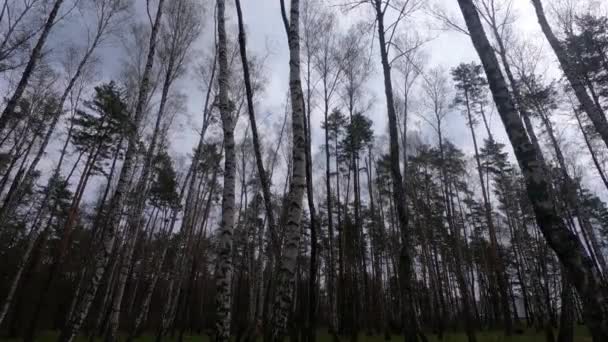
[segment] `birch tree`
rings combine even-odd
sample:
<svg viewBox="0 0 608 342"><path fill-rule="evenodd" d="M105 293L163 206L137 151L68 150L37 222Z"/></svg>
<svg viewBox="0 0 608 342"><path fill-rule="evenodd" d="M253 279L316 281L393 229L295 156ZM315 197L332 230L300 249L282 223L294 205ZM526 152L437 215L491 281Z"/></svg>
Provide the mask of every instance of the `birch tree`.
<svg viewBox="0 0 608 342"><path fill-rule="evenodd" d="M219 67L218 79L219 89L219 107L222 125L224 152L224 181L222 197L222 216L217 244L218 260L216 279L217 292L216 299L217 313L216 334L216 341L221 342L228 341L230 337L231 321L231 308L232 256L233 232L235 220L236 154L235 147L234 128L236 120L234 112L234 106L228 97L229 81L229 71L227 51L227 41L225 23L225 0L217 0L218 63Z"/></svg>
<svg viewBox="0 0 608 342"><path fill-rule="evenodd" d="M31 52L27 63L19 81L13 93L10 97L0 117L0 132L3 132L10 118L15 115L16 108L24 93L32 75L41 57L44 46L53 26L56 22L56 20L64 0L55 0L47 17L39 37Z"/></svg>
<svg viewBox="0 0 608 342"><path fill-rule="evenodd" d="M100 283L114 247L118 226L120 222L123 202L128 190L128 180L133 170L138 140L136 134L142 120L145 102L151 87L150 78L156 52L157 37L162 17L164 0L159 0L159 2L150 36L146 63L138 94L132 125L136 132L128 136L128 145L116 189L108 206L104 220L101 224L105 227L103 231L101 249L95 262L93 275L86 287L80 303L69 319L69 323L64 328L59 339L63 342L69 342L73 340L80 329L87 315Z"/></svg>
<svg viewBox="0 0 608 342"><path fill-rule="evenodd" d="M546 17L543 5L541 0L531 0L535 10L538 21L545 37L551 46L568 81L574 92L576 97L582 108L587 114L604 142L608 147L608 122L601 107L597 106L593 101L585 88L583 80L579 76L576 71L575 62L569 58L562 43L555 35Z"/></svg>
<svg viewBox="0 0 608 342"><path fill-rule="evenodd" d="M6 203L0 212L0 225L10 218L15 208L21 200L24 185L29 183L39 163L42 159L51 140L51 138L62 115L64 105L75 84L86 70L89 65L95 51L108 37L114 29L119 29L119 22L122 16L128 9L130 5L130 0L104 0L93 4L93 10L97 18L93 32L88 38L90 41L85 49L80 61L72 74L68 75L68 83L61 96L58 101L57 110L54 114L50 123L44 135L34 159L32 160L23 176L13 181L16 182L16 190L11 196L5 199ZM2 120L0 116L0 129L1 131ZM8 108L10 104L10 100L6 107Z"/></svg>
<svg viewBox="0 0 608 342"><path fill-rule="evenodd" d="M31 184L38 164L42 158L62 114L64 104L72 92L74 87L86 70L90 63L90 59L96 49L111 32L112 29L116 28L116 18L121 16L128 8L129 2L127 1L104 0L95 5L95 12L97 20L91 43L87 46L86 50L74 70L69 76L68 84L58 102L57 107L51 118L51 122L47 128L43 136L43 140L34 159L31 163L22 177L17 177L12 181L16 184L16 189L13 195L5 199L5 203L0 214L0 222L6 222L12 215L16 207L22 199L23 194L28 184ZM48 194L52 193L54 190L52 180L58 178L61 166L61 162L59 162L56 167L47 187ZM22 272L18 270L13 282L15 287L19 283ZM9 294L4 305L8 308L12 299L12 294ZM49 204L44 201L40 210L44 212L48 207ZM32 237L36 237L38 225L34 225L33 233ZM25 265L29 257L27 250L23 257ZM1 323L4 315L0 315L0 321ZM33 244L35 239L30 242ZM41 298L46 297L42 294ZM63 237L67 239L67 235Z"/></svg>
<svg viewBox="0 0 608 342"><path fill-rule="evenodd" d="M152 135L143 162L141 173L133 191L133 202L130 209L130 217L127 221L127 237L123 252L123 258L119 273L118 286L112 305L112 314L110 318L109 336L105 340L116 340L117 336L122 300L130 267L136 240L143 220L143 214L145 207L148 184L153 165L154 156L158 153L157 149L161 142L161 125L166 115L166 108L170 90L175 80L182 74L189 48L198 35L200 28L200 22L197 16L201 9L189 0L179 0L169 3L165 9L165 24L161 30L162 45L159 50L160 60L164 68L164 77L160 101Z"/></svg>
<svg viewBox="0 0 608 342"><path fill-rule="evenodd" d="M501 73L497 60L486 36L475 6L471 0L459 0L459 5L468 28L474 46L484 66L493 97L525 178L528 196L533 207L540 230L566 270L568 277L578 292L583 302L585 317L595 340L599 341L607 338L608 330L605 324L608 310L606 289L597 270L593 267L593 263L587 254L578 237L568 230L552 205L548 181L543 175L546 166L539 159L539 152L534 147L527 136L523 135L524 129L520 120L517 115L504 78Z"/></svg>
<svg viewBox="0 0 608 342"><path fill-rule="evenodd" d="M306 143L304 98L302 88L300 62L300 4L299 0L291 0L290 15L288 19L284 1L281 0L281 14L287 37L290 53L289 66L289 88L292 116L292 148L291 179L284 210L285 216L284 223L285 236L281 258L278 267L276 297L274 305L272 332L272 341L282 341L286 331L288 315L293 296L292 290L295 279L296 267L300 237L300 229L302 210L302 203L306 182Z"/></svg>
<svg viewBox="0 0 608 342"><path fill-rule="evenodd" d="M403 179L399 163L400 157L397 118L395 106L391 70L391 62L389 55L389 51L394 33L400 21L413 12L419 5L416 1L412 2L407 1L397 4L399 11L396 21L385 27L385 18L386 12L389 8L389 1L385 3L381 0L373 0L372 4L376 21L381 61L382 66L387 110L390 141L390 166L393 189L394 203L396 207L401 241L401 250L399 254L401 287L401 297L403 310L401 326L406 342L417 342L419 332L414 310L411 284L413 280L412 257L410 253L411 238L408 226L408 217L405 192L403 185ZM386 32L393 32L387 39Z"/></svg>

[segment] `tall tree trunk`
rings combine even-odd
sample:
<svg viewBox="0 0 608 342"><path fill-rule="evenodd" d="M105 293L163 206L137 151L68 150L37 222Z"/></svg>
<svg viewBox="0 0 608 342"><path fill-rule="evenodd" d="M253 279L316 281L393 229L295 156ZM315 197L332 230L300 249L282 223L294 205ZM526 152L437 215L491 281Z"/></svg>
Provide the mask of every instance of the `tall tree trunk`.
<svg viewBox="0 0 608 342"><path fill-rule="evenodd" d="M284 210L285 214L285 234L284 247L280 261L274 307L272 334L271 341L276 342L282 341L286 331L288 317L293 297L293 291L299 248L303 196L306 186L306 140L304 100L300 75L300 37L299 33L300 25L299 18L300 0L291 0L290 19L287 18L284 0L281 0L281 12L288 40L290 55L289 85L292 109L292 132L293 136L291 180Z"/></svg>
<svg viewBox="0 0 608 342"><path fill-rule="evenodd" d="M8 312L12 303L23 273L25 270L39 238L46 234L47 229L50 225L49 223L42 232L38 235L38 229L32 229L28 237L27 241L26 249L19 262L17 268L17 270L11 281L6 297L3 302L0 311L0 324L2 323Z"/></svg>
<svg viewBox="0 0 608 342"><path fill-rule="evenodd" d="M219 103L223 132L224 158L224 183L222 201L222 215L218 240L218 262L216 274L217 293L216 298L217 311L216 342L226 342L230 339L231 317L232 250L233 231L235 220L236 156L234 134L234 115L231 111L228 95L229 83L229 75L227 51L227 41L225 27L225 0L217 0L218 55L219 71L218 79L219 87Z"/></svg>
<svg viewBox="0 0 608 342"><path fill-rule="evenodd" d="M557 342L573 342L574 338L574 308L572 288L569 283L564 274L560 277L562 278L561 285L562 286L561 293L561 304L560 323L558 337Z"/></svg>
<svg viewBox="0 0 608 342"><path fill-rule="evenodd" d="M308 287L308 316L306 320L308 324L308 333L307 340L310 342L315 342L316 338L316 301L317 255L317 227L316 212L314 202L314 198L312 168L311 145L311 129L310 125L311 107L310 66L310 61L307 65L307 101L306 110L307 114L304 120L304 126L306 141L306 177L307 197L310 219L310 246L311 244L310 255L309 282Z"/></svg>
<svg viewBox="0 0 608 342"><path fill-rule="evenodd" d="M489 189L486 188L486 183L484 182L483 171L479 154L477 140L473 124L473 120L468 92L465 92L465 99L470 130L473 142L478 175L482 191L482 196L484 204L484 212L488 227L490 238L490 243L491 261L500 293L501 299L501 308L503 312L503 318L505 333L509 337L512 333L512 326L511 315L508 304L506 275L503 262L499 252L498 240L494 223L491 204L488 195Z"/></svg>
<svg viewBox="0 0 608 342"><path fill-rule="evenodd" d="M264 167L254 108L253 93L250 76L246 45L246 35L244 27L244 23L240 0L235 0L238 22L239 33L238 38L247 100L247 105L249 117L258 176L262 188L262 192L269 231L270 241L270 246L269 265L275 265L274 261L280 254L280 247L278 242L276 221L272 204L272 197L270 189L271 180L268 176ZM253 326L257 323L255 319L249 323ZM273 281L271 276L268 281Z"/></svg>
<svg viewBox="0 0 608 342"><path fill-rule="evenodd" d="M63 330L59 338L60 342L71 342L79 331L87 315L98 288L111 255L116 239L117 231L121 217L123 202L129 188L129 178L135 166L135 159L138 147L137 132L130 132L128 139L128 146L115 192L109 204L107 212L102 223L105 229L103 230L101 251L97 257L94 267L93 275L88 284L82 300L70 321ZM136 131L139 128L143 115L146 100L151 89L151 82L150 78L156 52L157 37L161 22L164 0L159 0L158 8L154 21L150 37L147 59L141 82L132 125Z"/></svg>
<svg viewBox="0 0 608 342"><path fill-rule="evenodd" d="M592 158L592 160L601 179L606 189L608 190L608 178L605 173L601 165L594 148L589 137L588 133L586 132L581 120L579 110L573 106L573 112L575 117L577 121L578 126L581 131L587 147Z"/></svg>
<svg viewBox="0 0 608 342"><path fill-rule="evenodd" d="M209 125L209 101L211 97L211 92L216 73L217 59L217 52L214 56L210 79L207 85L207 89L203 111L203 121L198 144L193 157L186 177L179 196L179 203L181 203L186 192L188 193L186 201L186 207L184 215L186 220L189 213L190 206L193 201L194 191L197 177L196 175L200 161L205 139L205 134ZM139 313L135 318L132 329L127 340L130 341L139 335L141 326L146 320L151 302L151 299L161 274L160 270L156 270L149 285L146 290ZM178 210L174 210L168 230L172 232L178 218ZM186 234L182 229L178 235L177 251L179 251L181 242L186 239ZM161 267L168 251L168 245L163 248L158 265ZM212 181L212 185L216 183L217 169L215 166ZM214 191L211 190L209 196L208 205ZM176 265L180 257L174 256ZM206 207L205 213L209 210ZM181 226L184 227L184 221ZM176 270L176 267L171 268Z"/></svg>
<svg viewBox="0 0 608 342"><path fill-rule="evenodd" d="M65 0L55 0L50 12L43 27L40 35L36 44L32 50L27 64L14 92L9 99L5 108L0 116L0 133L3 132L11 117L15 114L15 110L25 91L31 77L41 57L43 49L49 34L55 22L55 20L64 1Z"/></svg>
<svg viewBox="0 0 608 342"><path fill-rule="evenodd" d="M17 183L17 188L15 194L0 212L0 225L4 225L7 219L11 217L14 211L22 199L24 194L27 190L28 184L32 181L38 165L45 153L49 143L61 116L63 111L63 106L69 95L90 59L93 53L98 46L106 27L102 25L97 28L96 35L80 61L73 76L71 77L67 86L64 90L57 104L57 109L53 114L51 122L46 130L42 141L34 158L28 167L26 172L21 182ZM2 119L0 116L0 126ZM3 130L0 127L0 132Z"/></svg>
<svg viewBox="0 0 608 342"><path fill-rule="evenodd" d="M112 162L103 194L101 197L100 202L95 219L93 223L93 230L89 241L86 250L90 250L92 246L97 243L101 232L100 226L98 223L103 214L108 194L109 194L113 177L115 172L118 159L119 158L124 137L121 136L117 145ZM66 322L69 322L72 316L78 302L81 296L81 293L86 280L85 276L92 263L94 261L92 257L87 257L85 263L84 261L85 268L78 284L77 285L73 295L69 310L66 316Z"/></svg>
<svg viewBox="0 0 608 342"><path fill-rule="evenodd" d="M452 187L448 179L448 173L446 166L444 147L440 120L437 125L439 138L439 147L441 166L442 183L444 188L446 208L446 213L448 224L450 230L449 234L445 234L451 243L454 257L453 261L454 271L460 294L465 323L465 331L469 342L477 342L471 310L471 303L463 268L463 262L462 249L460 245L460 230L457 226L454 215Z"/></svg>
<svg viewBox="0 0 608 342"><path fill-rule="evenodd" d="M401 241L400 261L399 265L400 271L399 277L401 282L401 293L403 312L401 325L406 342L417 342L419 333L412 301L412 290L411 285L413 281L412 259L410 253L410 238L408 230L408 218L406 198L399 162L400 158L399 150L398 131L391 77L389 59L385 37L384 12L382 8L383 4L382 0L374 0L375 13L378 29L378 35L380 52L383 71L390 140L390 166L394 200L397 211Z"/></svg>
<svg viewBox="0 0 608 342"><path fill-rule="evenodd" d="M560 172L562 174L565 191L564 200L568 206L572 209L578 220L584 241L591 257L601 273L605 273L607 268L601 250L597 244L593 239L595 236L592 227L589 227L586 213L580 204L581 200L578 194L578 184L570 177L562 150L558 142L551 122L545 109L537 103L536 108L554 149ZM596 243L590 243L590 237L591 241Z"/></svg>
<svg viewBox="0 0 608 342"><path fill-rule="evenodd" d="M273 208L272 207L272 200L270 188L271 180L266 173L261 152L261 146L259 137L254 109L253 90L251 83L246 46L246 38L242 13L240 4L240 0L235 0L237 11L239 34L239 43L241 59L243 70L245 87L247 96L247 104L255 156L258 175L262 187L262 191L267 218L270 231L271 241L275 253L279 252L279 246L277 246L276 227L276 222Z"/></svg>
<svg viewBox="0 0 608 342"><path fill-rule="evenodd" d="M165 302L163 307L160 326L157 335L157 341L162 340L170 326L178 299L186 265L185 261L189 254L191 241L196 218L194 217L198 207L201 189L201 181L197 189L196 184L196 172L194 172L189 185L188 194L186 198L186 206L181 228L177 240L176 254L170 268L168 289ZM213 193L217 177L220 159L214 168L209 195L203 214L203 226L206 221L209 213L210 203ZM146 315L149 308L149 302L145 309ZM194 157L192 166L196 165L194 161L199 159Z"/></svg>
<svg viewBox="0 0 608 342"><path fill-rule="evenodd" d="M390 334L387 328L388 326L387 317L384 315L385 311L385 305L383 284L382 279L381 252L384 236L384 228L383 221L379 219L380 215L376 211L372 176L373 174L373 166L374 162L372 157L371 146L368 149L368 157L366 160L366 169L370 210L372 217L372 227L370 233L371 246L372 250L371 254L373 258L372 264L372 268L374 276L374 291L376 291L375 302L371 304L376 308L371 312L376 315L377 325L380 331L386 334Z"/></svg>
<svg viewBox="0 0 608 342"><path fill-rule="evenodd" d="M533 207L537 222L547 242L556 253L566 271L569 280L575 287L584 303L586 320L595 341L602 341L608 339L608 291L602 281L600 276L577 236L568 230L561 218L557 214L550 196L550 186L544 174L545 166L539 158L537 151L523 132L525 131L511 98L504 78L500 72L498 61L486 36L478 14L472 0L458 0L462 12L471 36L472 41L483 64L495 102L525 178L528 196Z"/></svg>
<svg viewBox="0 0 608 342"><path fill-rule="evenodd" d="M331 186L331 171L330 150L329 127L325 127L325 157L326 169L325 171L327 216L328 224L328 262L327 289L329 300L329 329L334 338L334 342L337 342L337 330L338 326L337 317L337 305L335 289L335 269L334 265L335 261L334 250L333 246L334 238L333 209ZM327 80L327 71L322 76L324 95L324 121L327 126L329 111L330 92Z"/></svg>
<svg viewBox="0 0 608 342"><path fill-rule="evenodd" d="M337 218L337 229L338 267L337 288L344 289L344 276L345 272L344 261L344 227L342 223L341 193L340 190L340 173L339 150L338 141L339 137L338 128L336 127L334 131L334 156L336 168L336 196ZM336 310L338 321L337 330L342 333L344 326L344 291L338 291L336 299Z"/></svg>
<svg viewBox="0 0 608 342"><path fill-rule="evenodd" d="M153 161L161 133L161 125L165 112L165 107L168 101L169 91L174 79L174 70L176 62L175 47L175 43L172 44L173 49L170 54L163 84L161 97L156 120L150 143L144 159L140 176L133 192L134 198L133 206L127 221L127 232L124 256L119 271L119 275L117 285L117 292L113 299L112 308L112 313L110 318L108 335L106 337L106 342L116 341L120 319L121 306L126 284L131 266L135 244L142 224L146 201L148 184L153 168Z"/></svg>
<svg viewBox="0 0 608 342"><path fill-rule="evenodd" d="M601 108L595 104L588 94L583 80L580 78L575 67L575 61L570 60L563 45L555 35L547 20L541 0L531 0L536 12L538 21L545 36L552 48L568 81L573 89L576 96L583 109L587 114L604 142L608 147L608 122Z"/></svg>
<svg viewBox="0 0 608 342"><path fill-rule="evenodd" d="M161 274L161 270L166 256L168 251L168 244L162 250L158 259L155 263L155 268L152 274L150 284L147 286L143 296L143 300L141 306L141 308L134 321L133 326L129 334L127 341L131 341L135 337L139 335L140 328L145 321L148 312L152 297L152 295L155 289ZM173 227L176 220L172 219L170 227ZM175 218L177 216L174 211L173 217Z"/></svg>
<svg viewBox="0 0 608 342"><path fill-rule="evenodd" d="M68 216L62 224L62 232L60 240L52 255L51 264L46 279L42 283L42 289L39 294L33 314L30 315L30 322L27 330L24 336L24 341L29 342L34 340L40 313L45 305L48 293L56 277L61 274L61 266L71 243L71 237L73 228L76 221L79 206L85 189L92 172L92 169L97 160L101 148L100 143L91 151L86 161L84 169L74 193ZM56 192L54 188L61 181L57 180L53 182L49 182L49 191ZM54 215L58 208L50 212ZM67 184L67 179L63 184ZM42 206L46 206L45 202Z"/></svg>

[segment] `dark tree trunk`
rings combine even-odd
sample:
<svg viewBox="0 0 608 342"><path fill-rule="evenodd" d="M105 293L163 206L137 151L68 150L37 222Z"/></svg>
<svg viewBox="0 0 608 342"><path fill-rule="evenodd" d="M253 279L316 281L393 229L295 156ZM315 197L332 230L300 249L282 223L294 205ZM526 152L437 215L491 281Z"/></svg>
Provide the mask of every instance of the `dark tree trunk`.
<svg viewBox="0 0 608 342"><path fill-rule="evenodd" d="M608 340L608 290L603 283L601 276L585 251L578 237L568 230L563 221L557 214L550 196L550 185L544 174L546 169L545 165L539 158L538 153L525 134L525 130L518 115L503 76L500 71L499 63L487 38L478 14L472 0L458 0L462 12L471 36L472 41L482 61L496 105L514 150L521 169L525 178L528 196L533 207L537 222L547 242L556 253L566 272L569 280L577 290L584 304L586 321L596 341Z"/></svg>
<svg viewBox="0 0 608 342"><path fill-rule="evenodd" d="M587 92L584 82L578 74L574 66L575 62L571 60L566 53L565 49L562 44L553 32L547 20L541 0L531 0L536 12L538 21L545 36L555 53L563 71L568 81L572 87L577 98L583 109L587 114L606 145L608 145L608 122L601 108L595 105Z"/></svg>
<svg viewBox="0 0 608 342"><path fill-rule="evenodd" d="M47 18L41 33L36 44L32 50L27 64L12 96L10 97L4 110L0 116L0 133L4 130L11 117L15 114L15 110L25 91L31 77L38 63L48 36L54 24L60 8L64 0L56 0Z"/></svg>
<svg viewBox="0 0 608 342"><path fill-rule="evenodd" d="M412 290L411 285L413 281L412 270L412 259L410 253L410 235L408 229L408 218L406 198L400 166L399 140L398 133L397 120L393 95L390 65L385 36L383 2L380 0L374 0L375 17L377 22L380 53L383 70L385 94L386 100L390 140L390 166L394 200L397 211L401 240L401 248L399 262L401 286L401 293L403 312L401 325L406 342L417 342L419 333L412 300Z"/></svg>

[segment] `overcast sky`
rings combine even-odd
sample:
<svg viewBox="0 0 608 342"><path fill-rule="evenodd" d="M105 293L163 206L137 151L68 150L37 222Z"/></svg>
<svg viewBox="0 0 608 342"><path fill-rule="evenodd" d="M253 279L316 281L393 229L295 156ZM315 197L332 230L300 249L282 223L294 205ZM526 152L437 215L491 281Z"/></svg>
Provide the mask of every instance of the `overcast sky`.
<svg viewBox="0 0 608 342"><path fill-rule="evenodd" d="M265 90L257 96L258 107L257 111L258 123L267 144L271 144L283 119L288 83L288 47L280 15L279 0L241 0L248 36L248 49L251 55L264 56ZM187 96L186 113L177 118L171 134L171 149L183 157L190 153L198 138L196 131L200 128L204 95L200 78L194 70L203 56L209 55L213 34L213 1L207 1L206 11L202 13L204 25L202 33L193 50L189 71L176 85L175 89ZM420 12L414 17L404 21L399 25L399 30L416 30L423 35L432 38L423 48L427 57L425 68L441 67L448 71L462 62L479 61L468 36L460 32L445 30L425 12ZM547 47L535 17L533 9L528 0L513 0L514 7L516 36L545 46L549 77L559 77L553 55ZM386 134L386 107L378 48L375 41L370 51L374 64L372 77L365 88L369 97L374 99L374 105L364 114L373 120L376 138ZM98 69L98 77L104 81L120 78L121 66L125 59L123 39L114 39L103 47L98 53L101 63ZM472 143L469 131L461 114L455 111L447 117L445 136L468 154L472 154ZM55 32L53 41L66 43L84 39L83 28L89 19L75 12ZM325 167L318 153L323 143L321 124L322 112L314 109L312 119L313 147L313 157L320 166ZM428 125L415 116L427 114L421 106L414 106L410 127L420 132L426 142L435 143L436 137ZM347 13L340 12L338 16L343 27L360 20L371 20L371 6L365 5L355 12ZM456 0L428 0L429 4L443 8L461 23L462 21ZM509 145L501 122L497 114L492 114L491 123L498 140ZM227 13L228 27L233 29L230 33L235 38L236 13L232 1L228 1ZM135 0L134 20L145 22L144 0ZM588 185L594 189L595 172L586 172ZM240 120L241 128L247 124L247 116L242 116ZM326 0L328 6L339 3L335 0ZM53 54L60 55L58 49L52 49ZM394 70L393 77L398 78L398 74ZM479 135L485 136L480 128ZM125 29L122 35L129 33Z"/></svg>

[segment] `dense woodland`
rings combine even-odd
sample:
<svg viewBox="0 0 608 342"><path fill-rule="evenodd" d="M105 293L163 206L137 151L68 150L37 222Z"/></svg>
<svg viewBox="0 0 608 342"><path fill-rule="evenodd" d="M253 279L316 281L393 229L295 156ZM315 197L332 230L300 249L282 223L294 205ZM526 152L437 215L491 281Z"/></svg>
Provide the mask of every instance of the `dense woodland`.
<svg viewBox="0 0 608 342"><path fill-rule="evenodd" d="M0 331L3 337L33 342L51 330L58 342L82 340L129 341L151 334L157 341L204 335L216 341L316 341L321 330L334 341L356 341L375 336L425 342L459 332L470 342L483 341L482 334L491 330L508 339L533 330L546 341L573 342L575 327L582 326L594 342L608 342L608 119L608 4L592 0L246 0L193 0L0 0L0 83L3 96L0 131ZM252 24L279 17L281 65L268 65L258 37L249 41ZM429 47L433 40L447 32L464 36L473 59L432 65L430 56L453 52ZM247 11L256 2L276 2L262 18ZM268 112L262 104L270 98L281 98L282 110ZM267 89L270 76L282 75L284 89ZM523 26L533 24L535 35L524 34Z"/></svg>

